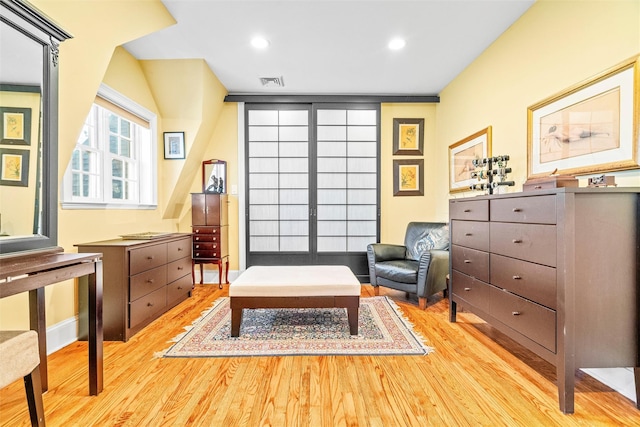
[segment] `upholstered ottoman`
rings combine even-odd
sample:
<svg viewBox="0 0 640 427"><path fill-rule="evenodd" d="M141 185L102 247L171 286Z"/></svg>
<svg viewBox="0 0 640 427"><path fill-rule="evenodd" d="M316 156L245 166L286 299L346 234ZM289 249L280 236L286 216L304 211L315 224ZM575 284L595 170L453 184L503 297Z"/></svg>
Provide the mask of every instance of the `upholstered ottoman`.
<svg viewBox="0 0 640 427"><path fill-rule="evenodd" d="M232 311L231 328L231 336L238 337L244 309L269 308L346 308L351 335L358 335L358 314L361 285L349 268L345 266L251 266L229 285L230 306Z"/></svg>

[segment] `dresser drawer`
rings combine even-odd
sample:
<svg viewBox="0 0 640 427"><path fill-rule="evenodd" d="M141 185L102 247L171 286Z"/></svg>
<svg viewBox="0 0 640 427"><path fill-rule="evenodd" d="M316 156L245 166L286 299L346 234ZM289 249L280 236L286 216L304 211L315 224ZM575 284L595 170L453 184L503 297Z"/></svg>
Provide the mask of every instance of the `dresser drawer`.
<svg viewBox="0 0 640 427"><path fill-rule="evenodd" d="M146 270L151 269L167 263L167 243L145 247L144 248L134 249L130 251L130 269L129 274L134 275Z"/></svg>
<svg viewBox="0 0 640 427"><path fill-rule="evenodd" d="M220 243L216 242L196 242L193 244L193 248L194 252L199 251L220 251L221 245Z"/></svg>
<svg viewBox="0 0 640 427"><path fill-rule="evenodd" d="M451 290L454 294L476 307L488 312L490 299L490 290L491 286L483 282L454 270L452 273Z"/></svg>
<svg viewBox="0 0 640 427"><path fill-rule="evenodd" d="M186 275L191 273L191 266L192 262L191 257L187 257L171 262L167 265L167 282L172 282Z"/></svg>
<svg viewBox="0 0 640 427"><path fill-rule="evenodd" d="M489 253L459 246L452 245L451 250L451 256L452 268L483 281L488 282L489 280Z"/></svg>
<svg viewBox="0 0 640 427"><path fill-rule="evenodd" d="M490 288L490 313L496 318L505 324L554 353L556 353L556 312L510 293L494 287Z"/></svg>
<svg viewBox="0 0 640 427"><path fill-rule="evenodd" d="M556 197L551 194L546 196L524 197L496 199L490 201L490 215L491 221L506 222L531 223L542 224L556 224Z"/></svg>
<svg viewBox="0 0 640 427"><path fill-rule="evenodd" d="M129 327L132 328L141 323L148 318L155 317L155 315L164 311L166 306L167 296L167 288L166 285L130 303Z"/></svg>
<svg viewBox="0 0 640 427"><path fill-rule="evenodd" d="M218 234L194 234L193 237L193 243L195 244L199 242L220 242L221 238L222 237Z"/></svg>
<svg viewBox="0 0 640 427"><path fill-rule="evenodd" d="M489 219L489 200L466 200L464 201L450 201L449 207L450 209L450 219L485 221Z"/></svg>
<svg viewBox="0 0 640 427"><path fill-rule="evenodd" d="M555 268L511 258L495 254L490 254L490 281L493 285L504 289L542 305L553 309L557 308L556 270Z"/></svg>
<svg viewBox="0 0 640 427"><path fill-rule="evenodd" d="M193 258L194 260L201 259L218 259L222 257L222 254L220 250L194 250L193 254Z"/></svg>
<svg viewBox="0 0 640 427"><path fill-rule="evenodd" d="M498 222L490 224L490 252L502 255L554 267L556 266L556 227L552 225L529 224L503 223Z"/></svg>
<svg viewBox="0 0 640 427"><path fill-rule="evenodd" d="M168 261L170 262L178 260L185 257L188 257L192 254L190 253L192 240L189 238L179 240L170 242L167 245Z"/></svg>
<svg viewBox="0 0 640 427"><path fill-rule="evenodd" d="M190 274L181 278L175 281L170 283L167 287L167 303L170 304L175 301L187 296L189 292L193 289L193 284L192 279Z"/></svg>
<svg viewBox="0 0 640 427"><path fill-rule="evenodd" d="M194 235L219 235L220 233L220 227L218 226L193 226L192 229Z"/></svg>
<svg viewBox="0 0 640 427"><path fill-rule="evenodd" d="M130 277L130 291L129 300L133 301L167 284L167 273L166 266L161 266Z"/></svg>
<svg viewBox="0 0 640 427"><path fill-rule="evenodd" d="M489 222L465 221L456 220L451 222L452 244L458 245L484 251L489 251Z"/></svg>

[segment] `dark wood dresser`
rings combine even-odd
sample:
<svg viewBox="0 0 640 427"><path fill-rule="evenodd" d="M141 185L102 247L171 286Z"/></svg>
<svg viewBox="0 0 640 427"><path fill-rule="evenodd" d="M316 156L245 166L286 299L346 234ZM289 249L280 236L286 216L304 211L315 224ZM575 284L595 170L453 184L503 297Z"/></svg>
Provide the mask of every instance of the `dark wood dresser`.
<svg viewBox="0 0 640 427"><path fill-rule="evenodd" d="M196 264L200 264L200 283L203 284L203 269L202 264L217 264L219 273L219 285L223 284L223 270L222 265L224 260L226 269L225 274L225 283L228 283L229 254L228 250L228 194L214 193L192 193L192 221L193 243L192 257L193 261L192 268L193 279L195 283L195 274L193 270Z"/></svg>
<svg viewBox="0 0 640 427"><path fill-rule="evenodd" d="M103 256L104 283L103 290L103 317L104 339L110 341L127 341L135 334L158 317L190 296L193 288L193 282L190 269L191 265L191 234L183 233L174 233L148 240L129 240L119 239L77 244L78 252L101 252ZM87 310L80 303L79 311L81 317ZM85 291L79 287L79 294ZM86 298L79 298L81 303ZM80 336L85 335L80 330Z"/></svg>
<svg viewBox="0 0 640 427"><path fill-rule="evenodd" d="M640 384L638 324L640 250L638 228L640 188L563 188L450 200L449 209L451 228L451 264L450 321L455 322L458 305L480 317L522 345L556 366L560 409L565 413L573 413L575 369L584 368L634 367L636 384Z"/></svg>

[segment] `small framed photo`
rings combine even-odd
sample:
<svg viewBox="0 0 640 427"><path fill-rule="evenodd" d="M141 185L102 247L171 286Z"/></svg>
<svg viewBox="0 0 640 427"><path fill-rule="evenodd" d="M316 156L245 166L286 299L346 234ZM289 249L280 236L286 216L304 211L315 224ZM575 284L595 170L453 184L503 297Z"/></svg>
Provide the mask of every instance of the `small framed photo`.
<svg viewBox="0 0 640 427"><path fill-rule="evenodd" d="M468 191L470 187L476 180L471 178L471 174L475 169L472 162L476 159L491 157L492 130L490 126L469 136L449 146L449 192L452 193L464 191Z"/></svg>
<svg viewBox="0 0 640 427"><path fill-rule="evenodd" d="M31 108L0 107L0 134L1 138L0 143L8 145L31 145Z"/></svg>
<svg viewBox="0 0 640 427"><path fill-rule="evenodd" d="M30 151L13 149L0 148L0 185L26 187L28 186L29 162L29 157Z"/></svg>
<svg viewBox="0 0 640 427"><path fill-rule="evenodd" d="M423 186L424 178L424 159L419 159L417 160L393 160L393 186L394 196L420 196L424 195L424 190Z"/></svg>
<svg viewBox="0 0 640 427"><path fill-rule="evenodd" d="M424 119L406 118L393 118L393 155L423 155L424 147Z"/></svg>
<svg viewBox="0 0 640 427"><path fill-rule="evenodd" d="M185 159L185 132L164 132L164 159Z"/></svg>

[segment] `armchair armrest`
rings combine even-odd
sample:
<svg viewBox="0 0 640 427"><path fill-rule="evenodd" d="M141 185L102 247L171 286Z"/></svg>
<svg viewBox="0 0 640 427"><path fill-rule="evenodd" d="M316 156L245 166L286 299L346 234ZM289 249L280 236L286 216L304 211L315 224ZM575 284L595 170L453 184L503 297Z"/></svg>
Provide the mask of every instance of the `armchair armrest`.
<svg viewBox="0 0 640 427"><path fill-rule="evenodd" d="M449 271L449 263L450 255L448 250L433 249L424 253L421 258L418 276L418 296L425 298L442 290L446 289L446 276Z"/></svg>

